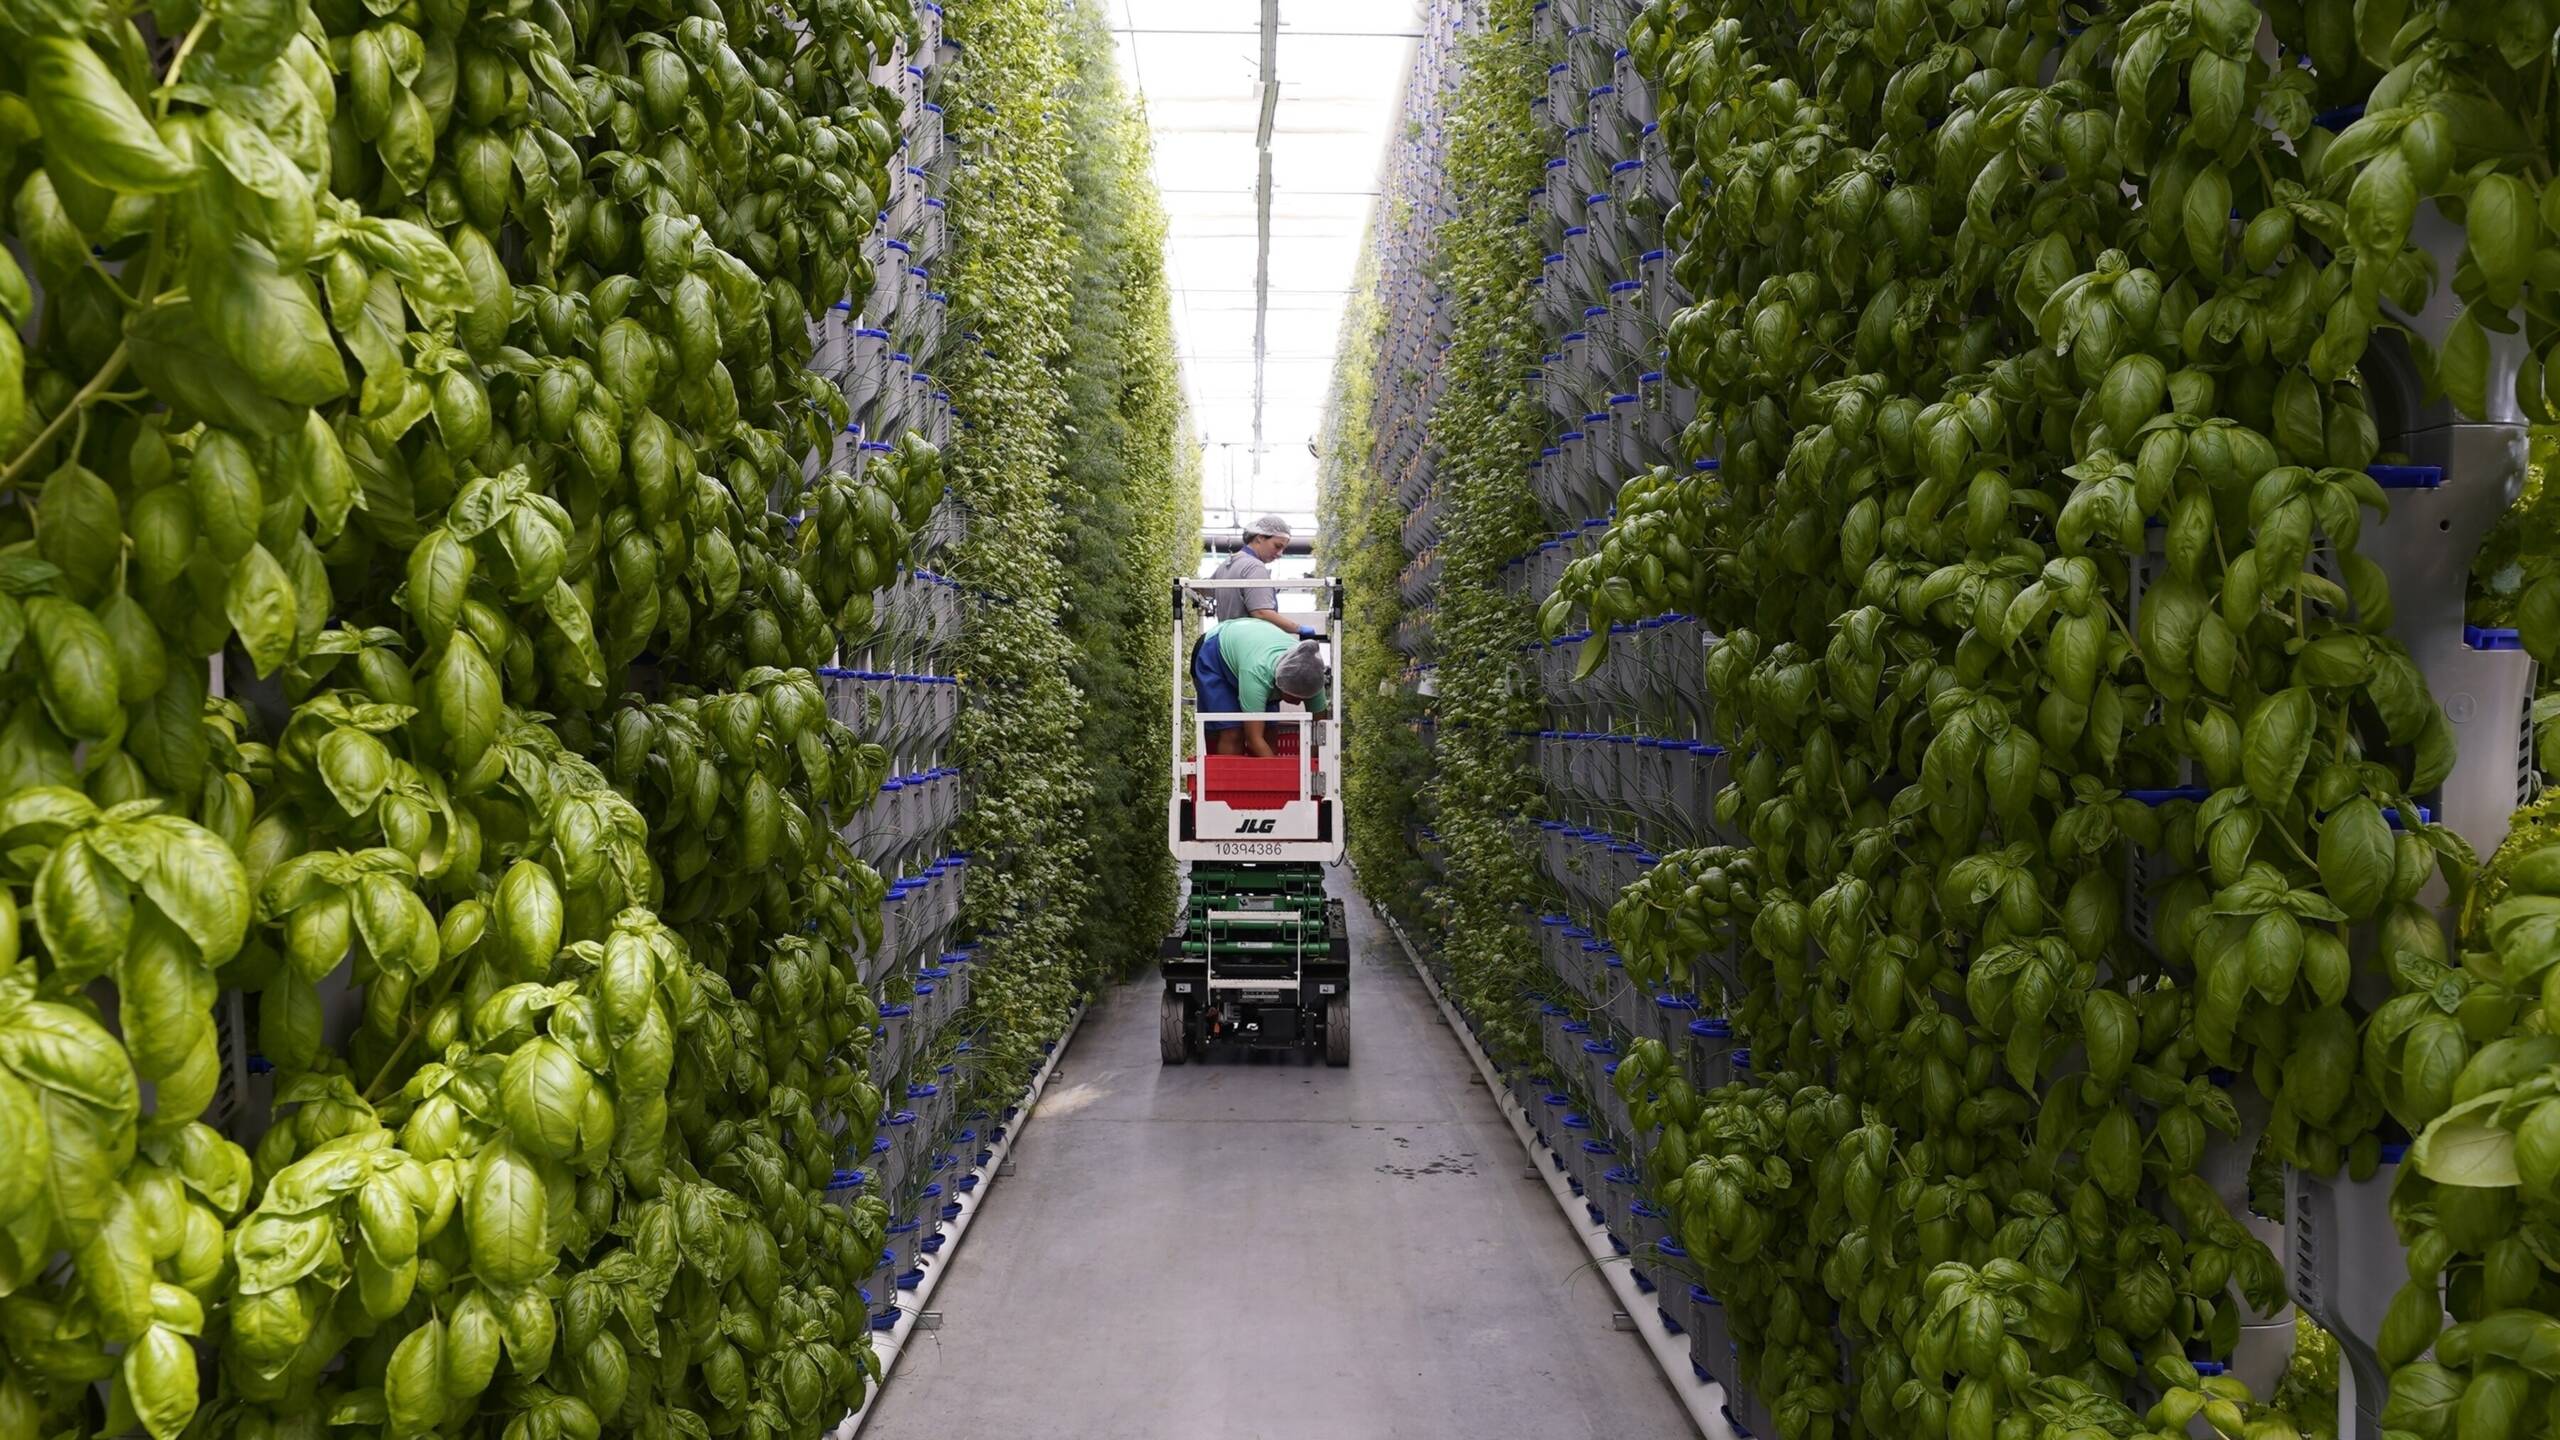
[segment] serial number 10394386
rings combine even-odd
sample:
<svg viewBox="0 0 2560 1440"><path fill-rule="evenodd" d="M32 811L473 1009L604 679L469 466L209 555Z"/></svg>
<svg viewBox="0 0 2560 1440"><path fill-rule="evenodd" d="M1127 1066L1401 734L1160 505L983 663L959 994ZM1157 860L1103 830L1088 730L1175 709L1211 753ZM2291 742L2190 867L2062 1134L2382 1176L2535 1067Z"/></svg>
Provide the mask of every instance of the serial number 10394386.
<svg viewBox="0 0 2560 1440"><path fill-rule="evenodd" d="M1269 842L1219 842L1216 847L1217 853L1223 856L1278 856L1283 852L1280 844Z"/></svg>

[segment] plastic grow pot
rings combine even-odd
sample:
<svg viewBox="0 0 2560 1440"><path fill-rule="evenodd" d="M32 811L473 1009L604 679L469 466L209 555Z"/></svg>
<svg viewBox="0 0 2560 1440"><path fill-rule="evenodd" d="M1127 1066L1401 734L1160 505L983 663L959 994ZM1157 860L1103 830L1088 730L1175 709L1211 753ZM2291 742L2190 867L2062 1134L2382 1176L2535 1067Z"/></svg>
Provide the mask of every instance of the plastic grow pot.
<svg viewBox="0 0 2560 1440"><path fill-rule="evenodd" d="M1653 123L1657 118L1651 87L1634 63L1628 49L1621 47L1614 53L1612 71L1612 84L1615 90L1617 107L1627 122L1638 127Z"/></svg>
<svg viewBox="0 0 2560 1440"><path fill-rule="evenodd" d="M1645 426L1639 395L1632 393L1612 394L1609 399L1610 429L1616 441L1620 473L1625 477L1648 469L1659 461L1658 452Z"/></svg>

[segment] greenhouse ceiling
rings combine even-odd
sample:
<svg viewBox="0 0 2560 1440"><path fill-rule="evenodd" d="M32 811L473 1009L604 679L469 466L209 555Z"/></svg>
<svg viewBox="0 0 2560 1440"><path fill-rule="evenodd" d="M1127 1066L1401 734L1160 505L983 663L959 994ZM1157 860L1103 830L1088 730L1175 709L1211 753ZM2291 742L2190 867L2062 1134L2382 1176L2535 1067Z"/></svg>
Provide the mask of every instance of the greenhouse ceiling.
<svg viewBox="0 0 2560 1440"><path fill-rule="evenodd" d="M1380 164L1414 46L1418 6L1391 0L1106 0L1125 84L1141 101L1155 137L1155 176L1168 218L1167 260L1180 362L1203 453L1204 523L1212 533L1274 510L1311 531L1316 505L1315 442L1331 377L1342 318L1371 216Z"/></svg>

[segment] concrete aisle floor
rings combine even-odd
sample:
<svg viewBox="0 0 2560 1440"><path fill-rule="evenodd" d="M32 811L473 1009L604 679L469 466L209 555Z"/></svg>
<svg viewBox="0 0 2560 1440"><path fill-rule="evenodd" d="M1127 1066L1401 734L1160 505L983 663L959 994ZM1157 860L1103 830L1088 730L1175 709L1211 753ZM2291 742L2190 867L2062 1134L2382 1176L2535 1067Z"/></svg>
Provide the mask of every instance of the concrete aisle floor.
<svg viewBox="0 0 2560 1440"><path fill-rule="evenodd" d="M1612 1298L1542 1182L1524 1175L1522 1149L1396 945L1340 869L1333 887L1348 902L1354 958L1354 1064L1346 1071L1289 1058L1231 1057L1169 1069L1158 1062L1157 980L1116 987L1090 1012L1014 1152L1018 1172L996 1185L935 1297L943 1328L916 1335L864 1429L867 1440L1039 1437L1043 1440L1384 1440L1389 1437L1651 1440L1690 1433L1689 1422L1638 1339L1611 1329Z"/></svg>

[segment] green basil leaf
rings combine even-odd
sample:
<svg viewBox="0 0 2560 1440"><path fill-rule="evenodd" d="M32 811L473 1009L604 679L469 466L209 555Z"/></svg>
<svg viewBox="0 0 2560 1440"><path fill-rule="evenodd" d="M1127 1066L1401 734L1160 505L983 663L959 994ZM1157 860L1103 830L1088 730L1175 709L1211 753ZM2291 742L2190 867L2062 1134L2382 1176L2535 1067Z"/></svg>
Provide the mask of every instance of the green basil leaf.
<svg viewBox="0 0 2560 1440"><path fill-rule="evenodd" d="M251 913L251 894L247 874L238 856L211 830L175 816L152 816L135 823L148 835L153 865L138 879L143 890L161 910L190 937L208 969L226 963L242 943Z"/></svg>
<svg viewBox="0 0 2560 1440"><path fill-rule="evenodd" d="M131 711L124 747L154 782L173 794L193 795L201 788L212 743L204 724L204 707L207 691L204 668L198 664L176 666L162 685Z"/></svg>
<svg viewBox="0 0 2560 1440"><path fill-rule="evenodd" d="M2487 416L2487 379L2490 360L2488 339L2471 310L2465 310L2452 323L2436 356L2435 379L2442 392L2464 414L2478 419Z"/></svg>
<svg viewBox="0 0 2560 1440"><path fill-rule="evenodd" d="M44 559L58 568L72 595L85 599L103 592L123 552L124 523L115 491L96 475L75 462L56 469L37 494L36 511L41 523L37 544Z"/></svg>
<svg viewBox="0 0 2560 1440"><path fill-rule="evenodd" d="M73 1258L84 1291L95 1310L100 1337L116 1344L138 1341L152 1322L153 1257L143 1212L126 1190L110 1187L105 1216L74 1245Z"/></svg>
<svg viewBox="0 0 2560 1440"><path fill-rule="evenodd" d="M49 714L64 733L78 739L101 740L117 735L124 721L112 638L89 610L70 601L48 596L29 596L24 605L30 632L41 666L39 690Z"/></svg>
<svg viewBox="0 0 2560 1440"><path fill-rule="evenodd" d="M103 189L124 194L165 194L184 188L194 175L194 167L164 144L141 109L99 55L83 39L46 34L28 39L19 54L28 102L44 132L48 161Z"/></svg>
<svg viewBox="0 0 2560 1440"><path fill-rule="evenodd" d="M473 1270L485 1281L504 1290L529 1285L553 1269L558 1256L546 1242L545 1182L533 1162L511 1145L500 1143L480 1152L462 1198L463 1215L471 1243Z"/></svg>
<svg viewBox="0 0 2560 1440"><path fill-rule="evenodd" d="M347 378L343 362L310 280L298 273L287 273L267 247L242 231L231 234L227 248L203 247L192 253L188 270L191 295L202 309L205 328L243 374L265 394L290 405L318 405L347 393Z"/></svg>
<svg viewBox="0 0 2560 1440"><path fill-rule="evenodd" d="M2324 889L2351 921L2367 920L2377 911L2388 893L2395 866L2395 848L2391 832L2378 804L2368 797L2356 796L2331 812L2321 824L2317 847L2317 861Z"/></svg>
<svg viewBox="0 0 2560 1440"><path fill-rule="evenodd" d="M2457 1105L2432 1119L2409 1148L2408 1159L2418 1172L2438 1184L2461 1187L2499 1187L2516 1185L2519 1181L2513 1132L2494 1123L2494 1111L2508 1099L2507 1091L2493 1091Z"/></svg>
<svg viewBox="0 0 2560 1440"><path fill-rule="evenodd" d="M445 1327L442 1320L431 1315L424 1323L404 1336L395 1348L383 1378L387 1422L385 1433L395 1438L425 1435L442 1424L447 1407L443 1383L445 1367Z"/></svg>
<svg viewBox="0 0 2560 1440"><path fill-rule="evenodd" d="M12 1148L13 1164L0 1168L0 1219L13 1221L29 1212L45 1194L44 1180L51 1163L51 1142L37 1092L5 1067L0 1065L0 1134Z"/></svg>
<svg viewBox="0 0 2560 1440"><path fill-rule="evenodd" d="M301 431L285 447L287 466L299 493L316 521L313 538L323 546L337 538L350 511L363 506L364 498L337 432L317 410L307 412Z"/></svg>
<svg viewBox="0 0 2560 1440"><path fill-rule="evenodd" d="M43 1189L57 1237L77 1247L105 1220L117 1178L133 1155L139 1091L127 1054L94 1020L70 1006L32 1001L0 1021L0 1061L35 1090L51 1152Z"/></svg>
<svg viewBox="0 0 2560 1440"><path fill-rule="evenodd" d="M2542 240L2538 198L2522 177L2507 173L2494 173L2481 179L2465 202L2465 226L2470 255L2493 290L2503 289L2524 279Z"/></svg>
<svg viewBox="0 0 2560 1440"><path fill-rule="evenodd" d="M222 1215L236 1214L247 1200L252 1175L249 1159L240 1147L206 1124L192 1123L182 1128L171 1142L173 1167L182 1181Z"/></svg>
<svg viewBox="0 0 2560 1440"><path fill-rule="evenodd" d="M263 544L253 544L234 570L225 597L225 613L260 677L272 673L294 654L300 620L292 579Z"/></svg>
<svg viewBox="0 0 2560 1440"><path fill-rule="evenodd" d="M338 726L318 741L316 758L322 779L347 816L358 817L368 812L392 781L392 758L382 743L361 729Z"/></svg>
<svg viewBox="0 0 2560 1440"><path fill-rule="evenodd" d="M429 711L444 735L446 755L457 769L469 770L494 741L502 711L500 678L476 639L459 628L449 638L430 681Z"/></svg>
<svg viewBox="0 0 2560 1440"><path fill-rule="evenodd" d="M269 396L210 333L193 299L162 299L131 313L126 322L126 337L134 369L151 390L183 415L233 430L269 437L285 434L302 422L301 411Z"/></svg>
<svg viewBox="0 0 2560 1440"><path fill-rule="evenodd" d="M152 1440L177 1440L194 1418L199 1404L199 1383L195 1349L180 1332L155 1323L122 1356L121 1369L126 1391L137 1415Z"/></svg>
<svg viewBox="0 0 2560 1440"><path fill-rule="evenodd" d="M85 837L72 837L56 847L37 876L33 897L37 931L51 954L59 983L74 988L106 972L121 958L132 933L133 916L123 877L116 874Z"/></svg>
<svg viewBox="0 0 2560 1440"><path fill-rule="evenodd" d="M2250 713L2242 728L2242 773L2251 795L2263 806L2274 808L2287 805L2313 745L2316 708L2309 690L2292 686L2266 698Z"/></svg>

